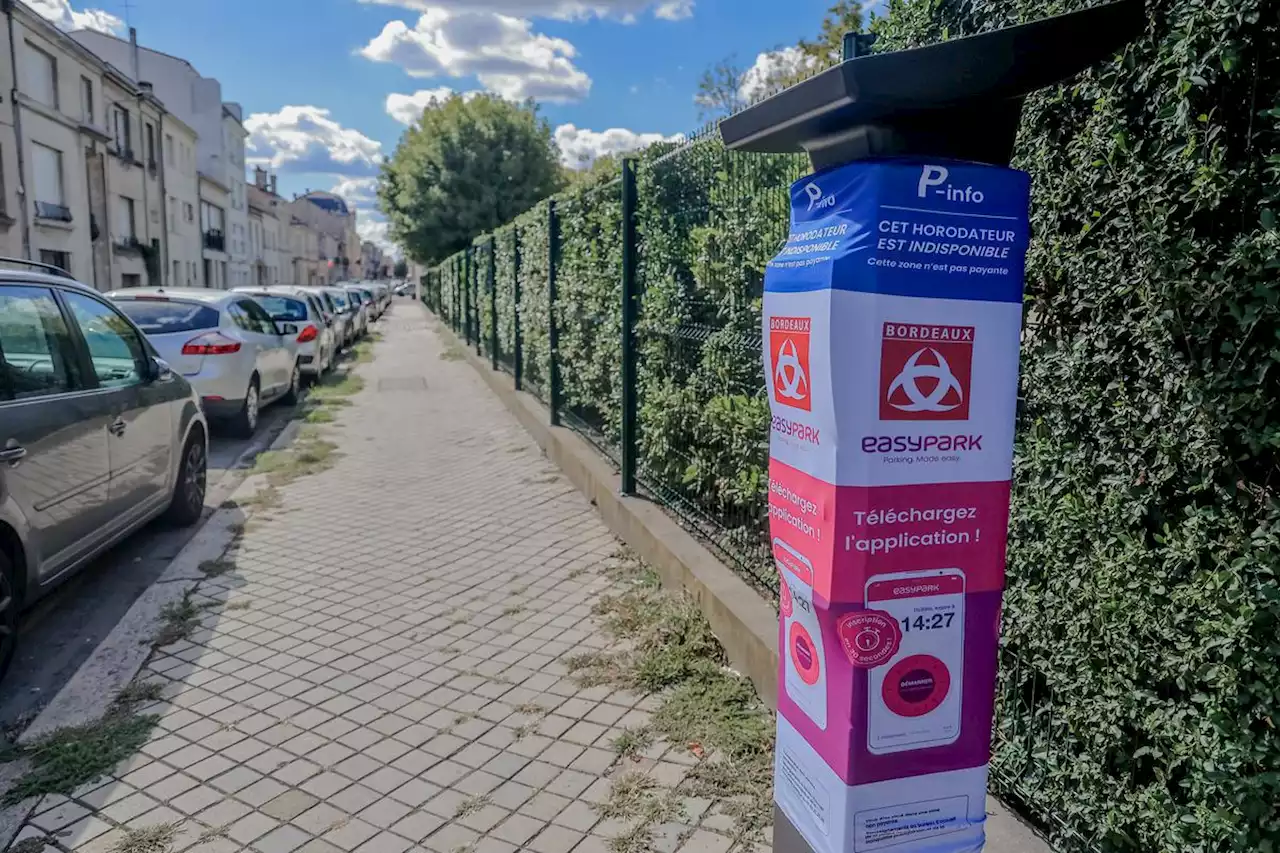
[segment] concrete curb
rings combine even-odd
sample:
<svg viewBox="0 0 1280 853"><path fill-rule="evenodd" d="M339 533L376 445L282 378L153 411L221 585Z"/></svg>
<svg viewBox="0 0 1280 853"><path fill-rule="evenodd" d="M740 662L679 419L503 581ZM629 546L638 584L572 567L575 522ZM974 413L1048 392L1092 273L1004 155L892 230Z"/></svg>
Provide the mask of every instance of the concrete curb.
<svg viewBox="0 0 1280 853"><path fill-rule="evenodd" d="M686 590L695 598L735 668L750 678L763 702L772 710L776 710L777 684L777 614L767 601L657 505L643 499L618 496L616 470L597 450L569 428L549 426L546 407L529 393L515 391L513 378L493 369L488 362L460 340L446 324L437 321L435 329L442 339L462 350L468 362L547 455L597 509L607 526L645 561L658 570L666 587ZM1037 833L995 797L987 796L986 853L1055 853Z"/></svg>
<svg viewBox="0 0 1280 853"><path fill-rule="evenodd" d="M230 470L209 493L208 501L217 507L160 577L136 600L124 617L18 739L18 744L27 744L57 729L88 724L100 718L116 695L134 679L152 653L151 641L165 606L178 600L205 578L199 564L221 557L236 537L236 529L246 517L240 509L222 509L219 505L230 497L248 498L265 478L251 477L240 467ZM6 850L41 798L34 797L15 805L0 808L0 850ZM25 761L0 766L0 795L25 772ZM291 420L270 443L267 449L277 450L287 446L295 438L302 423ZM252 455L263 451L263 447L256 443L239 456L237 467Z"/></svg>

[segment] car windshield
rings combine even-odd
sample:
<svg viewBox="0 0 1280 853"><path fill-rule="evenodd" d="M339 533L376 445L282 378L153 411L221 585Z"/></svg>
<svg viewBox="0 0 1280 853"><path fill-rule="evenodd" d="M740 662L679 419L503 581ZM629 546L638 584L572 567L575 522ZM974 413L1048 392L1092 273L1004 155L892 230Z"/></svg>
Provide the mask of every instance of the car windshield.
<svg viewBox="0 0 1280 853"><path fill-rule="evenodd" d="M277 296L256 296L257 301L264 307L274 320L285 322L301 322L307 320L307 308L304 302L289 298Z"/></svg>
<svg viewBox="0 0 1280 853"><path fill-rule="evenodd" d="M147 334L164 334L216 328L220 325L220 315L216 309L206 305L195 303L138 299L124 299L116 302L117 306Z"/></svg>
<svg viewBox="0 0 1280 853"><path fill-rule="evenodd" d="M371 291L366 290L361 292L363 297L366 301L373 301L373 295Z"/></svg>
<svg viewBox="0 0 1280 853"><path fill-rule="evenodd" d="M339 309L345 309L347 306L347 301L345 295L341 294L332 294L332 300Z"/></svg>
<svg viewBox="0 0 1280 853"><path fill-rule="evenodd" d="M349 298L354 305L358 305L362 304L362 299L359 293L355 291L348 291Z"/></svg>

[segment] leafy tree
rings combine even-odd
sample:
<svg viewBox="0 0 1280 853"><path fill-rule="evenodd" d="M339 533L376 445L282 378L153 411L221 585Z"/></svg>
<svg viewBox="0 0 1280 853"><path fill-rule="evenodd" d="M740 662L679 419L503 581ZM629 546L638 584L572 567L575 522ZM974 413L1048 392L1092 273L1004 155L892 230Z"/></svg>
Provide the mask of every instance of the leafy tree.
<svg viewBox="0 0 1280 853"><path fill-rule="evenodd" d="M741 88L747 71L736 61L735 57L730 56L719 61L703 72L694 100L699 109L699 120L706 120L732 114L745 105L741 93Z"/></svg>
<svg viewBox="0 0 1280 853"><path fill-rule="evenodd" d="M489 94L465 100L458 96L430 103L416 123L403 135L392 156L383 165L378 188L379 200L390 221L390 235L415 260L433 264L466 246L478 235L510 220L562 186L558 156L549 124L539 117L533 102L518 105Z"/></svg>

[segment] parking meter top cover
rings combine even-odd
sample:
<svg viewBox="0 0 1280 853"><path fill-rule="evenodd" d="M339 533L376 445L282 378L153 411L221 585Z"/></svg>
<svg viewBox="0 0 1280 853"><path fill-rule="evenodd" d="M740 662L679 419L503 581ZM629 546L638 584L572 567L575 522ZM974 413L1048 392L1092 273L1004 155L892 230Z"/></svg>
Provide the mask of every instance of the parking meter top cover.
<svg viewBox="0 0 1280 853"><path fill-rule="evenodd" d="M1003 165L1009 163L1024 97L1110 57L1141 33L1146 25L1145 0L1122 0L1023 24L902 51L881 51L848 60L721 121L719 128L726 146L735 150L778 153L809 151L817 168L869 157L907 155L925 159L942 157Z"/></svg>

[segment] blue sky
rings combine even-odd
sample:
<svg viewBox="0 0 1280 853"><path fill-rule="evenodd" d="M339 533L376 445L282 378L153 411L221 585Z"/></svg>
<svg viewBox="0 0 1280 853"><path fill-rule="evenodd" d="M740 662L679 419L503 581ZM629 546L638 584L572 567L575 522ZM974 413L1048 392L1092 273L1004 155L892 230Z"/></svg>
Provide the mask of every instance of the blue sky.
<svg viewBox="0 0 1280 853"><path fill-rule="evenodd" d="M574 162L654 138L640 134L670 135L694 129L699 118L693 98L701 71L732 53L743 66L751 66L760 55L817 32L828 0L359 0L25 0L65 26L133 24L143 45L187 58L202 74L221 79L225 99L239 101L251 118L251 155L270 162L279 174L282 193L339 187L365 208L378 153L390 154L405 125L388 113L388 97L446 88L458 91L490 90L512 97L534 96ZM412 99L393 101L402 117L412 112ZM370 234L378 232L376 213L367 218Z"/></svg>

